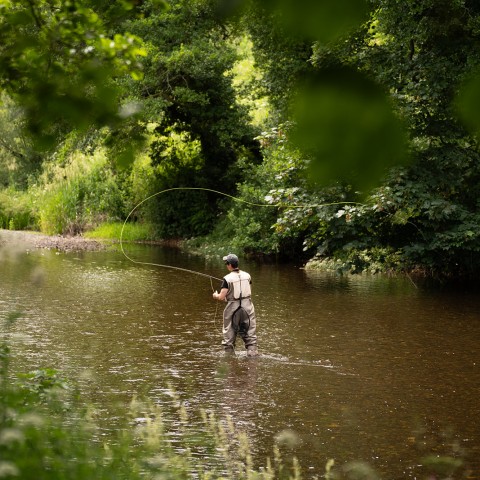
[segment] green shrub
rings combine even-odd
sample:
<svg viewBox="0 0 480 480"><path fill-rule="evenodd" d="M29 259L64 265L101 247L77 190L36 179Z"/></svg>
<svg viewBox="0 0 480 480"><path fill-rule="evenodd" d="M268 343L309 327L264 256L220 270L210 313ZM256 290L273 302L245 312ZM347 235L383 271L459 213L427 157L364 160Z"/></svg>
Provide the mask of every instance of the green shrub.
<svg viewBox="0 0 480 480"><path fill-rule="evenodd" d="M39 220L40 230L47 234L79 233L82 227L80 223L76 203L77 198L76 185L66 184L53 186L51 190L43 194L39 206Z"/></svg>
<svg viewBox="0 0 480 480"><path fill-rule="evenodd" d="M38 220L33 210L33 205L30 196L24 192L19 192L12 189L9 189L0 191L0 228L15 230L36 229Z"/></svg>
<svg viewBox="0 0 480 480"><path fill-rule="evenodd" d="M288 144L289 123L263 133L260 139L263 149L264 159L261 164L249 164L239 165L244 172L243 176L246 180L238 186L238 198L229 208L226 221L219 223L213 236L229 242L237 251L256 254L273 255L283 258L299 260L308 258L315 253L319 238L323 236L327 219L338 210L339 206L322 207L322 205L346 199L346 189L340 186L323 190L319 192L313 190L306 179L308 159Z"/></svg>
<svg viewBox="0 0 480 480"><path fill-rule="evenodd" d="M99 150L90 155L86 155L75 152L69 159L70 163L63 166L52 164L45 171L38 186L31 191L37 200L39 221L41 231L48 234L77 234L84 231L88 227L95 226L105 221L120 220L124 214L124 201L120 183L117 178L116 173L108 164L103 151Z"/></svg>

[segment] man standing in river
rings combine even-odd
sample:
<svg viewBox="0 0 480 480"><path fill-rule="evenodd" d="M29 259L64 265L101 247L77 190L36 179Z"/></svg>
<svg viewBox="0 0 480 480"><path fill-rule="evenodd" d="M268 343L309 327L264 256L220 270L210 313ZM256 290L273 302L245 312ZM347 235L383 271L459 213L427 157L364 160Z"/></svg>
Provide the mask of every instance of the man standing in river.
<svg viewBox="0 0 480 480"><path fill-rule="evenodd" d="M234 351L237 334L239 334L244 341L248 356L258 356L256 329L256 317L254 307L251 298L251 277L247 272L243 271L238 268L239 259L236 255L231 253L223 257L226 266L230 273L224 277L221 287L220 292L214 291L213 298L220 301L226 301L227 303L223 313L223 344L226 354L234 354Z"/></svg>

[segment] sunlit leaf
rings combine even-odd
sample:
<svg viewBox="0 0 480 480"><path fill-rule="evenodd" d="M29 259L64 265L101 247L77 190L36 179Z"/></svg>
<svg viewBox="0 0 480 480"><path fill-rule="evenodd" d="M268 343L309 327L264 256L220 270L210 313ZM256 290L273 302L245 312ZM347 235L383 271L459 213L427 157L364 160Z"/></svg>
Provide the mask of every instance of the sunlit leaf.
<svg viewBox="0 0 480 480"><path fill-rule="evenodd" d="M34 1L30 7L5 9L1 24L2 53L0 54L1 86L24 111L28 133L33 136L36 147L41 150L51 148L63 133L72 129L83 130L92 126L115 126L123 120L119 115L119 85L115 86L114 79L127 74L137 80L142 78L142 66L139 59L147 54L139 38L129 34L116 34L110 39L105 33L105 28L96 12L80 3L66 2L53 5L46 4L40 10ZM135 3L124 0L121 8L132 8Z"/></svg>

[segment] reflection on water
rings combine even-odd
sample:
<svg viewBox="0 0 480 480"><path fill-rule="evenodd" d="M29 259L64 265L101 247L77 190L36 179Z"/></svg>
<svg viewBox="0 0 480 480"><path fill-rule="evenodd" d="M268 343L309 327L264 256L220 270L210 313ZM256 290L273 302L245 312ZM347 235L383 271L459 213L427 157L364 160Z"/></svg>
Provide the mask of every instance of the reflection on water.
<svg viewBox="0 0 480 480"><path fill-rule="evenodd" d="M3 318L11 311L23 312L14 329L20 336L15 363L18 369L56 368L78 381L85 400L96 405L108 430L136 394L161 402L173 386L192 413L201 408L214 411L219 417L230 415L238 427L247 432L260 463L271 453L275 436L286 429L294 432L298 442L288 450L298 456L306 479L321 476L330 457L338 464L363 459L388 478L415 478L418 461L426 453L459 455L473 462L479 454L480 434L477 423L480 413L478 394L480 386L478 340L480 332L480 301L476 295L456 292L437 294L417 288L409 280L371 277L338 277L306 272L290 266L243 264L253 277L254 300L259 322L260 358L247 359L240 341L237 358L224 359L221 347L222 306L211 299L212 286L208 279L178 271L132 264L118 252L62 253L39 251L1 257L0 314ZM154 247L130 247L138 260L180 266L220 277L225 274L223 263Z"/></svg>

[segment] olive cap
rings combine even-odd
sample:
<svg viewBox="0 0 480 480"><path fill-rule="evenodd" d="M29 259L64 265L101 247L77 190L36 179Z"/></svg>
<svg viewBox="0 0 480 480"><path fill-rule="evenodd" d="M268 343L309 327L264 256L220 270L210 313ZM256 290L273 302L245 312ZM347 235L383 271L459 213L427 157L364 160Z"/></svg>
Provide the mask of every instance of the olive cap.
<svg viewBox="0 0 480 480"><path fill-rule="evenodd" d="M237 255L231 253L223 257L223 261L229 264L238 264L239 260L237 256Z"/></svg>

